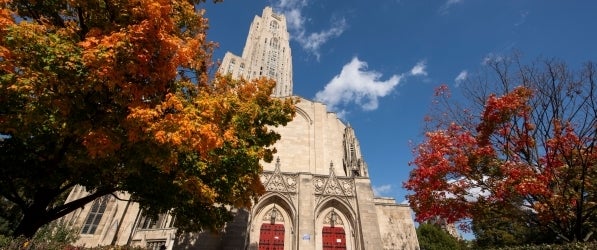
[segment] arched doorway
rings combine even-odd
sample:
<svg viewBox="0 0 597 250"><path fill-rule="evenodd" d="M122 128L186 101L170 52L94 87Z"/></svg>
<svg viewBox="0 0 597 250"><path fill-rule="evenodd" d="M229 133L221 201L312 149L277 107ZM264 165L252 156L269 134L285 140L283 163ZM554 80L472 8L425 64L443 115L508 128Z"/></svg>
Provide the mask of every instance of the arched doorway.
<svg viewBox="0 0 597 250"><path fill-rule="evenodd" d="M282 215L278 209L274 205L274 207L267 211L263 218L263 223L261 224L259 236L259 250L284 250L285 234L285 230L284 219Z"/></svg>
<svg viewBox="0 0 597 250"><path fill-rule="evenodd" d="M250 224L249 241L247 245L249 250L268 249L277 249L289 250L296 249L296 234L293 232L295 227L293 217L295 211L287 197L282 196L278 193L270 192L263 196L257 204L253 208L252 214L253 214Z"/></svg>
<svg viewBox="0 0 597 250"><path fill-rule="evenodd" d="M322 228L322 242L323 250L346 250L346 235L345 231L343 227L343 223L341 219L339 219L338 215L334 209L326 215L324 221L324 225Z"/></svg>
<svg viewBox="0 0 597 250"><path fill-rule="evenodd" d="M335 198L331 198L321 203L321 205L316 210L317 215L315 224L316 228L316 236L315 243L316 249L331 250L351 250L364 249L363 247L359 247L356 237L358 237L359 233L354 225L355 219L354 213L344 201Z"/></svg>

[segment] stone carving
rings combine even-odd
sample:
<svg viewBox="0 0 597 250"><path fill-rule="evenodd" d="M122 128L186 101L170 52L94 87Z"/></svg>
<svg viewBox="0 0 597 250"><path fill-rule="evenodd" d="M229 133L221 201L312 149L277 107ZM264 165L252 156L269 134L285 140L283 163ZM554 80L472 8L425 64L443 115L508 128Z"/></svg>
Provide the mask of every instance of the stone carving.
<svg viewBox="0 0 597 250"><path fill-rule="evenodd" d="M343 162L344 172L349 176L354 177L363 176L367 176L367 166L362 157L358 143L358 141L354 133L354 129L349 125L345 128L343 142L344 146L344 155Z"/></svg>
<svg viewBox="0 0 597 250"><path fill-rule="evenodd" d="M292 193L297 193L297 184L298 174L292 174L282 173L280 170L280 160L281 159L277 158L274 172L265 172L260 176L261 180L267 191L283 192Z"/></svg>
<svg viewBox="0 0 597 250"><path fill-rule="evenodd" d="M272 220L272 214L275 210L275 222L284 222L284 218L278 209L274 207L268 211L266 213L263 217L263 221L266 221L271 222Z"/></svg>
<svg viewBox="0 0 597 250"><path fill-rule="evenodd" d="M330 166L330 174L328 177L324 177L318 176L313 178L313 183L315 190L315 194L337 196L354 196L354 179L350 178L337 178L334 172L333 165L332 163Z"/></svg>
<svg viewBox="0 0 597 250"><path fill-rule="evenodd" d="M332 220L334 221L333 225L343 225L343 222L341 218L337 214L335 211L331 211L324 217L324 221L323 224L332 225Z"/></svg>
<svg viewBox="0 0 597 250"><path fill-rule="evenodd" d="M268 180L271 178L272 174L271 173L267 173L265 172L261 174L260 177L261 183L265 184L267 181Z"/></svg>
<svg viewBox="0 0 597 250"><path fill-rule="evenodd" d="M314 181L313 181L315 188L315 193L321 194L322 192L323 194L323 189L325 182L323 178L321 177L315 177Z"/></svg>
<svg viewBox="0 0 597 250"><path fill-rule="evenodd" d="M338 181L343 189L345 197L346 196L352 196L353 194L353 188L354 184L353 179L338 179Z"/></svg>

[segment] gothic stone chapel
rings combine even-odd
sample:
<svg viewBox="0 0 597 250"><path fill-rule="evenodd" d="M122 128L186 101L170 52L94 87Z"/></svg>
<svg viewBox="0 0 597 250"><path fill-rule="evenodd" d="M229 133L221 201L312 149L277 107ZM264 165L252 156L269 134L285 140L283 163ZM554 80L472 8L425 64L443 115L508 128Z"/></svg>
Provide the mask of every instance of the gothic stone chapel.
<svg viewBox="0 0 597 250"><path fill-rule="evenodd" d="M274 249L278 250L343 249L352 250L373 249L419 249L417 238L410 208L406 205L399 204L392 198L374 196L368 173L368 167L364 160L353 128L341 121L335 113L328 112L324 104L298 97L297 115L287 126L276 128L282 139L275 144L276 152L273 163L263 163L264 171L261 176L261 180L267 191L250 210L236 210L234 219L220 233L203 232L189 233L176 237L176 228L172 227L174 218L166 214L156 219L145 218L138 204L126 200L127 193L118 194L122 201L107 195L62 218L62 221L81 229L76 245L90 247L102 245L128 245L146 247L150 249ZM285 17L266 7L261 16L255 16L241 57L227 52L219 69L220 73L250 79L265 76L275 79L277 83L273 95L280 98L292 96L292 59ZM83 187L77 187L69 194L68 201L86 195Z"/></svg>

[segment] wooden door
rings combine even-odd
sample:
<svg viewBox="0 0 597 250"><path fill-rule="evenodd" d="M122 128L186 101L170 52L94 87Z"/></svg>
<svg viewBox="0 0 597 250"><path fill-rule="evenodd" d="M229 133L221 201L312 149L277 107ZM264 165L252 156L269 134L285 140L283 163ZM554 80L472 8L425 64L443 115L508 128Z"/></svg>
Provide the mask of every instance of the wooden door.
<svg viewBox="0 0 597 250"><path fill-rule="evenodd" d="M260 230L259 246L259 250L284 250L284 236L285 230L283 224L275 224L263 223Z"/></svg>
<svg viewBox="0 0 597 250"><path fill-rule="evenodd" d="M322 233L323 245L323 250L329 250L346 249L346 239L345 232L343 228L344 227L323 227Z"/></svg>

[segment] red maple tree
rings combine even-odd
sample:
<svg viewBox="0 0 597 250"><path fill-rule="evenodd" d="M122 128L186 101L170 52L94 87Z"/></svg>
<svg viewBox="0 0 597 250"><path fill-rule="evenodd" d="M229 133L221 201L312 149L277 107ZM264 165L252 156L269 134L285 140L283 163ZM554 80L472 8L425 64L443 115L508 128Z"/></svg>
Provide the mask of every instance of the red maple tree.
<svg viewBox="0 0 597 250"><path fill-rule="evenodd" d="M428 129L422 142L414 148L415 157L411 164L415 166L403 186L413 192L407 197L418 221L441 220L452 223L468 219L481 221L490 209L505 217L512 215L512 211L525 211L526 216L517 219L538 225L565 241L589 240L596 227L597 193L597 152L595 148L597 129L595 94L596 89L593 65L589 62L577 77L573 79L564 64L545 60L543 71L533 67L521 67L519 73L522 84L517 87L511 87L512 77L504 73L501 79L504 95L489 94L483 97L484 104L477 117L464 111L465 116L454 117L443 113L441 119L433 129ZM505 62L494 62L495 70L500 73ZM440 97L447 93L446 86L438 88ZM446 122L451 117L454 122ZM465 224L467 230L471 224Z"/></svg>

